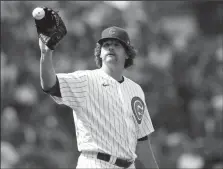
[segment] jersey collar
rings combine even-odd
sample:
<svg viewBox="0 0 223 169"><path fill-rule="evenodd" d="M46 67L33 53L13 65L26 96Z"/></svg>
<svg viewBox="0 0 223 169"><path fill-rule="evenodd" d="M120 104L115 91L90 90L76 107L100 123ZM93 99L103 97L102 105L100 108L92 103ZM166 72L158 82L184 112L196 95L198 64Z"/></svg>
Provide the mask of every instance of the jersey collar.
<svg viewBox="0 0 223 169"><path fill-rule="evenodd" d="M125 76L122 76L122 80L120 81L118 81L112 77L102 70L100 69L97 70L100 72L101 72L102 76L108 79L116 82L117 83L122 84L125 80Z"/></svg>

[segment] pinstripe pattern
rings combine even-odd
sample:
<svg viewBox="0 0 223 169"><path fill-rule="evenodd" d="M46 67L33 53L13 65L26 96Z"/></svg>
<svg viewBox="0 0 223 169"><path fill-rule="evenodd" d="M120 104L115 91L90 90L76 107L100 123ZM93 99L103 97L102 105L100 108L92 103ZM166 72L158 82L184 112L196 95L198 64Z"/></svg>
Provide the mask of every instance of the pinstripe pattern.
<svg viewBox="0 0 223 169"><path fill-rule="evenodd" d="M98 151L110 154L116 157L127 159L135 159L136 157L135 150L138 139L150 134L154 130L147 107L146 106L144 93L139 85L124 76L124 82L120 83L99 69L93 70L77 71L72 73L64 74L57 74L59 81L62 98L51 96L58 104L65 104L73 109L74 120L76 129L77 141L79 151L93 151L98 152ZM133 114L133 111L131 105L131 101L133 97L139 97L144 102L145 106L144 114L140 125L138 124ZM88 157L80 157L84 159Z"/></svg>

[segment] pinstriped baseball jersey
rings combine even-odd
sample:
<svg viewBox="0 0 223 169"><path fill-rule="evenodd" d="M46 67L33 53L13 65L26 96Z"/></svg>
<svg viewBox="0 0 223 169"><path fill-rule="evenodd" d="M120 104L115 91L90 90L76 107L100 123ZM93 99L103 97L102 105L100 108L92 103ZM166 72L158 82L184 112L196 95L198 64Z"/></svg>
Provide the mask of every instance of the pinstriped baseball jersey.
<svg viewBox="0 0 223 169"><path fill-rule="evenodd" d="M59 104L64 104L72 108L73 110L74 121L76 129L77 143L79 151L92 151L108 153L116 157L127 159L134 159L137 157L135 153L137 139L141 138L150 134L154 130L148 110L145 101L144 93L139 85L128 78L124 76L124 81L120 83L100 69L96 69L94 70L84 70L71 73L61 73L57 74L60 86L61 98L54 96L50 96Z"/></svg>

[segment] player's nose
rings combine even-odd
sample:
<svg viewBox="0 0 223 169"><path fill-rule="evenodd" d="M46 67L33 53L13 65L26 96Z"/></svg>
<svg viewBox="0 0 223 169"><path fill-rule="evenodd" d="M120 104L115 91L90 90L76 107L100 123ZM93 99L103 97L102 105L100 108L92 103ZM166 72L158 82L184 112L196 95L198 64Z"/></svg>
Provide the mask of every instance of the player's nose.
<svg viewBox="0 0 223 169"><path fill-rule="evenodd" d="M113 51L114 50L114 46L115 45L111 44L109 46L109 51Z"/></svg>

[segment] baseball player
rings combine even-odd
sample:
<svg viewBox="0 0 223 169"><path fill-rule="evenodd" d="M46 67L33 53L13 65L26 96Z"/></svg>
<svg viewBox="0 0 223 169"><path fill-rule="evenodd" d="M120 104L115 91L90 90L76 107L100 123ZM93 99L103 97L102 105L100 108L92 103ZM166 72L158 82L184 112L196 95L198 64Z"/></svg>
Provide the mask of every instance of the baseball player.
<svg viewBox="0 0 223 169"><path fill-rule="evenodd" d="M52 60L53 54L55 48L51 49L39 38L39 44L41 52L40 67L40 76L42 89L52 97L56 103L66 105L73 109L74 124L75 124L78 149L81 152L78 161L76 168L135 168L135 163L136 157L140 160L146 168L159 168L153 155L149 140L149 136L154 130L152 122L146 105L144 92L140 86L136 83L123 75L125 69L133 64L133 61L136 54L134 47L131 45L128 34L124 29L113 26L103 30L101 37L96 44L95 53L95 60L98 68L93 70L79 70L69 73L55 73Z"/></svg>

